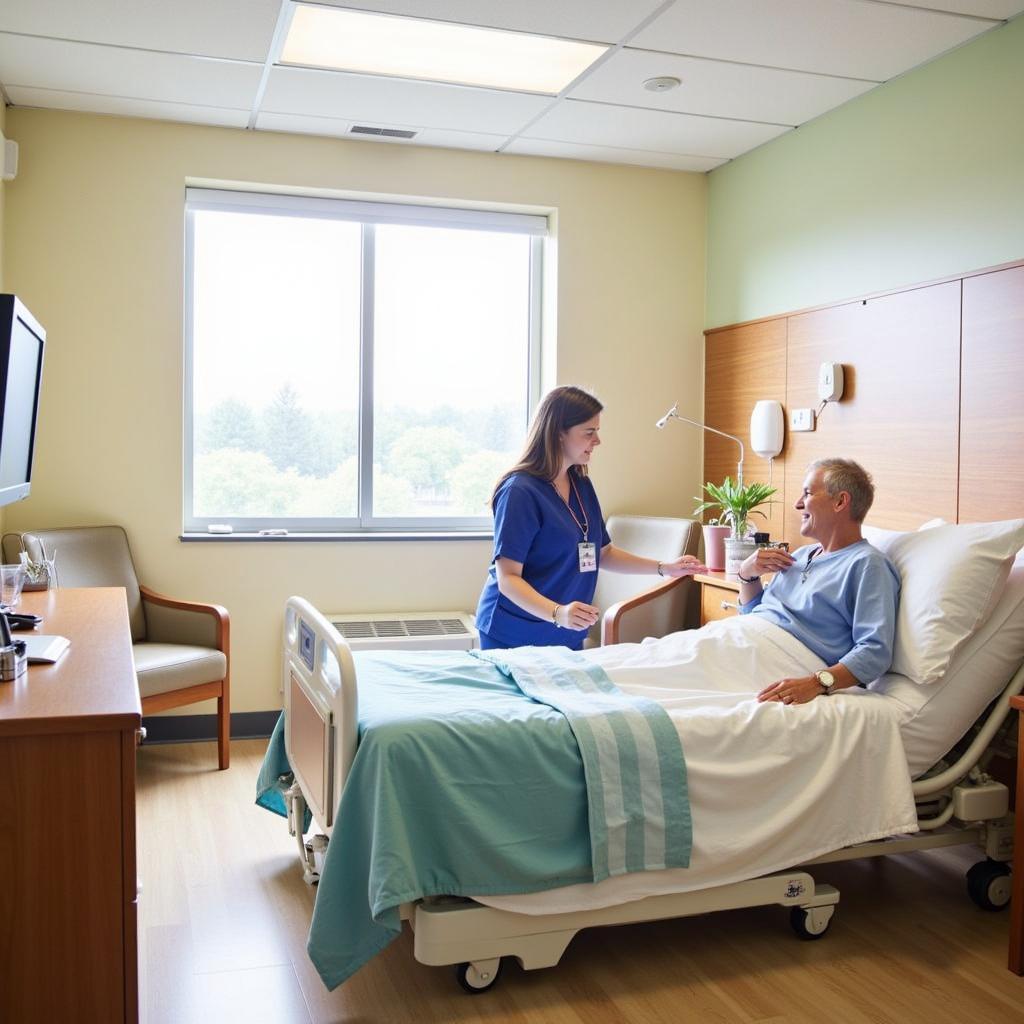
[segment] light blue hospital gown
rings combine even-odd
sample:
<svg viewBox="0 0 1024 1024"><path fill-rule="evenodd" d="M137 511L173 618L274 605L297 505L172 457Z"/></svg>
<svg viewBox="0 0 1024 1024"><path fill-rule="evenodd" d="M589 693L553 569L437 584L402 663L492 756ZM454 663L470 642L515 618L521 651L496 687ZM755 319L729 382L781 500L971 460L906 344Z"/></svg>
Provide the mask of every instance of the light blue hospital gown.
<svg viewBox="0 0 1024 1024"><path fill-rule="evenodd" d="M762 593L740 607L741 613L763 615L796 638L828 665L843 664L861 684L869 683L887 671L891 664L900 579L896 570L885 556L863 539L834 552L811 555L821 547L817 544L802 547L794 553L794 565L776 575Z"/></svg>

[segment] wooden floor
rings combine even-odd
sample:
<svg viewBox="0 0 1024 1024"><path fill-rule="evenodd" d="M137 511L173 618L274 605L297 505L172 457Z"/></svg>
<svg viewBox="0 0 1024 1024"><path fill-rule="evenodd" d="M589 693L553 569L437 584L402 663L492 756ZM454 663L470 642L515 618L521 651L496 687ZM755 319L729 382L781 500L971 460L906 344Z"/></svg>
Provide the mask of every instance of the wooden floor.
<svg viewBox="0 0 1024 1024"><path fill-rule="evenodd" d="M218 773L214 744L145 746L139 751L138 838L142 893L140 904L141 1007L146 1024L305 1024L309 1022L479 1022L489 1024L654 1024L658 1022L793 1024L829 1022L876 1024L1011 1024L1024 1021L1024 980L1006 971L1007 915L981 912L966 897L963 875L978 851L945 851L823 866L814 874L840 888L841 900L830 933L820 941L800 942L790 930L784 909L764 908L625 927L587 930L576 937L557 968L527 972L510 963L493 991L468 997L455 985L453 969L424 967L413 960L408 932L333 993L326 991L305 954L305 939L315 892L304 884L285 821L253 806L254 786L265 741L242 741L232 744L232 768Z"/></svg>

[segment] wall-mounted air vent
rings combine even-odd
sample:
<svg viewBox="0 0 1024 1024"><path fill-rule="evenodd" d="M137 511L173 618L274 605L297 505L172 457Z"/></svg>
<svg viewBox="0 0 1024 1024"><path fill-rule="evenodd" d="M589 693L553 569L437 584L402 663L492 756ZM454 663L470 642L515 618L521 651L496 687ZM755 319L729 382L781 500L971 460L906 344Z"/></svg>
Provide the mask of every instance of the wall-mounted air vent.
<svg viewBox="0 0 1024 1024"><path fill-rule="evenodd" d="M418 134L416 131L410 130L387 128L363 125L355 125L350 128L350 134L356 134L380 137L407 139L412 139Z"/></svg>
<svg viewBox="0 0 1024 1024"><path fill-rule="evenodd" d="M454 612L388 613L367 615L349 614L328 614L328 618L353 650L392 649L470 649L477 645L477 632L468 613Z"/></svg>

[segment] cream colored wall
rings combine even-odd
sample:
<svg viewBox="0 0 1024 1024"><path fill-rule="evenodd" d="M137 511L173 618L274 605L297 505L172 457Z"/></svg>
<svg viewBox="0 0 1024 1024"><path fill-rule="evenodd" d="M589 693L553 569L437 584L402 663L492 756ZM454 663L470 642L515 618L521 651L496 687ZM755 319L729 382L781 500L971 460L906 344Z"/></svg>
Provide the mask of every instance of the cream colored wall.
<svg viewBox="0 0 1024 1024"><path fill-rule="evenodd" d="M4 211L6 183L0 178L0 291L4 291L3 266L4 262L3 259L4 249L3 245L4 229ZM5 134L6 130L6 106L0 98L0 134Z"/></svg>
<svg viewBox="0 0 1024 1024"><path fill-rule="evenodd" d="M688 515L701 477L697 431L653 431L653 423L674 400L691 416L701 408L706 179L692 174L564 161L406 147L12 108L7 116L8 134L20 143L22 171L6 193L5 284L19 294L49 332L32 497L7 509L7 529L116 521L127 526L141 580L166 593L223 603L232 613L233 709L243 711L278 707L277 655L284 600L296 592L332 611L474 608L491 549L482 541L181 543L183 199L186 179L206 179L530 205L557 210L558 258L556 382L594 387L606 404L603 445L593 473L606 510Z"/></svg>

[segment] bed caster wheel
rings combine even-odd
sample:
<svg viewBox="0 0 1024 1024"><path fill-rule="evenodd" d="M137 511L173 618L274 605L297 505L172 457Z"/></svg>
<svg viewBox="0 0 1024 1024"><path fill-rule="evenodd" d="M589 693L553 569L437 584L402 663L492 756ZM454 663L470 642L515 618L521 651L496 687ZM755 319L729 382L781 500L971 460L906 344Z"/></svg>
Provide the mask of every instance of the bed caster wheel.
<svg viewBox="0 0 1024 1024"><path fill-rule="evenodd" d="M792 907L790 917L791 927L800 939L809 941L818 939L824 936L829 929L835 908L830 906L808 908Z"/></svg>
<svg viewBox="0 0 1024 1024"><path fill-rule="evenodd" d="M966 876L968 893L973 902L982 909L990 911L998 911L1003 909L1009 904L1011 896L1011 871L1009 865L995 860L988 859L977 863L969 869Z"/></svg>
<svg viewBox="0 0 1024 1024"><path fill-rule="evenodd" d="M463 990L470 994L481 994L491 989L497 981L501 971L502 962L500 958L492 959L461 964L456 967L456 980Z"/></svg>

